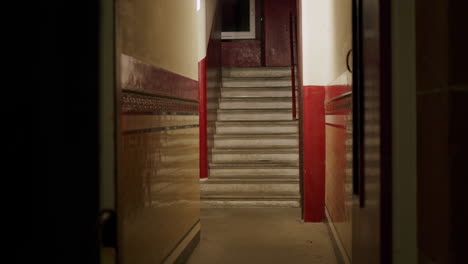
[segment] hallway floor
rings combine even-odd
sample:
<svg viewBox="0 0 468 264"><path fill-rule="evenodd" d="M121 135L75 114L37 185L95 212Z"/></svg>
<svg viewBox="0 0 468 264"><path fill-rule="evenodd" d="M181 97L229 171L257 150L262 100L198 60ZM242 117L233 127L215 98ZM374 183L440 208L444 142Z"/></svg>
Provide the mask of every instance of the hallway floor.
<svg viewBox="0 0 468 264"><path fill-rule="evenodd" d="M300 216L300 208L202 208L201 213L201 241L188 261L188 264L234 263L238 264L243 263L266 263L273 264L277 263L300 264L306 263L311 264L333 264L337 263L330 233L325 223L303 223Z"/></svg>

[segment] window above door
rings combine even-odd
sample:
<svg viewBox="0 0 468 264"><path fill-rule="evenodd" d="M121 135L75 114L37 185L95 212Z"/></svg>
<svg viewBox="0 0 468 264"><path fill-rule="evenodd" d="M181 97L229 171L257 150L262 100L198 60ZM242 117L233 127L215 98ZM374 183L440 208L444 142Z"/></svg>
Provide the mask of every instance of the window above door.
<svg viewBox="0 0 468 264"><path fill-rule="evenodd" d="M222 35L221 33L222 39L255 39L256 36L255 31L255 0L222 0Z"/></svg>

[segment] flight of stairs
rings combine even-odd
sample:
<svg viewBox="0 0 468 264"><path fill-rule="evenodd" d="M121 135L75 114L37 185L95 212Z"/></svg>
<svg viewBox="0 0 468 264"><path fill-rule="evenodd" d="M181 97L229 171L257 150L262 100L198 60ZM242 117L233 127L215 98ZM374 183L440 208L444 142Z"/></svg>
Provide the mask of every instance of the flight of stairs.
<svg viewBox="0 0 468 264"><path fill-rule="evenodd" d="M290 68L284 67L273 68L223 68L223 82L217 116L216 129L212 151L212 158L209 165L209 178L201 183L201 195L202 207L300 207L299 176L298 121L292 121L291 86L291 75Z"/></svg>

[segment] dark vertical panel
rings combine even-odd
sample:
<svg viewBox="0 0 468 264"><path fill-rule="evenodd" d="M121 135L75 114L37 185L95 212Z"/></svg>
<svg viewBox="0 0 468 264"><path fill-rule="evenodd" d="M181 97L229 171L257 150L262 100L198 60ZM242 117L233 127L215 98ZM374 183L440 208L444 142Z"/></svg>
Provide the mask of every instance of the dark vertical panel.
<svg viewBox="0 0 468 264"><path fill-rule="evenodd" d="M390 1L384 0L377 1L364 0L356 1L354 5L361 8L361 28L356 29L363 35L358 35L359 39L355 40L353 50L358 55L354 70L357 78L354 84L359 86L354 88L357 92L357 99L358 109L357 118L362 117L357 127L358 142L362 139L362 147L359 151L357 172L361 175L359 187L360 204L355 206L353 213L353 262L360 263L391 263L391 177L391 108L391 104L390 23Z"/></svg>
<svg viewBox="0 0 468 264"><path fill-rule="evenodd" d="M468 81L468 61L467 63L468 55L468 35L466 24L467 24L466 17L466 10L468 10L468 2L461 0L449 0L449 27L448 31L449 35L449 74L449 84L453 84L458 85L462 84L467 85Z"/></svg>
<svg viewBox="0 0 468 264"><path fill-rule="evenodd" d="M295 12L295 2L292 0L265 0L264 5L265 45L265 66L290 66L290 29L289 25L290 16L290 12Z"/></svg>
<svg viewBox="0 0 468 264"><path fill-rule="evenodd" d="M468 2L461 0L450 0L449 3L449 66L449 78L448 82L451 87L449 103L450 107L448 117L450 121L449 130L449 164L450 186L450 240L449 245L450 263L461 263L466 259L465 254L466 248L465 244L467 229L466 224L468 221L468 209L466 200L466 162L468 159L468 122L466 122L468 95L468 29L466 26L466 10L468 10Z"/></svg>
<svg viewBox="0 0 468 264"><path fill-rule="evenodd" d="M17 65L9 64L13 71L20 74L15 78L9 75L16 83L8 89L15 91L15 96L4 97L16 107L5 107L2 112L2 116L8 116L16 121L7 124L15 132L6 140L7 148L3 150L16 162L6 162L15 169L3 175L19 180L19 185L13 185L7 188L15 192L15 196L11 196L8 202L17 208L8 218L14 220L15 224L6 228L15 231L15 241L7 241L14 249L15 254L13 263L98 263L97 223L98 207L98 166L99 162L98 99L98 62L99 10L97 1L85 2L48 1L39 3L23 3L17 10L24 9L22 24L25 28L14 28L18 36L10 35L16 48L22 47L17 54L10 49L8 53L15 54Z"/></svg>
<svg viewBox="0 0 468 264"><path fill-rule="evenodd" d="M222 41L222 67L258 67L262 66L261 58L262 54L261 49L261 40L235 40L231 41Z"/></svg>
<svg viewBox="0 0 468 264"><path fill-rule="evenodd" d="M449 108L448 81L449 77L448 64L448 1L440 1L430 0L426 1L416 0L416 73L417 95L417 176L418 240L418 258L420 263L449 263L449 204L450 186L448 174L449 159L448 130L449 122L448 118Z"/></svg>

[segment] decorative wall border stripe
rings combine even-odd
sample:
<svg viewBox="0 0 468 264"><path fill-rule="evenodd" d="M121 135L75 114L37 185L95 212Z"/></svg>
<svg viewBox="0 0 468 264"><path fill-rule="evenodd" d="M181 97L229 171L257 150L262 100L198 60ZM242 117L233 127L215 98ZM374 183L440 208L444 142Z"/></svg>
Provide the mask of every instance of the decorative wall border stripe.
<svg viewBox="0 0 468 264"><path fill-rule="evenodd" d="M121 57L121 62L122 88L125 89L137 90L145 92L155 93L163 95L194 100L197 100L198 96L198 81L192 79L170 71L154 66L128 55L122 54Z"/></svg>
<svg viewBox="0 0 468 264"><path fill-rule="evenodd" d="M176 98L168 97L162 97L158 95L128 90L123 90L121 98L121 108L123 114L140 114L144 113L149 114L165 114L184 113L191 114L195 113L198 114L198 105L199 105L197 101Z"/></svg>
<svg viewBox="0 0 468 264"><path fill-rule="evenodd" d="M138 134L147 133L158 132L162 131L175 130L191 128L196 128L200 126L197 124L192 124L194 125L175 126L162 127L148 128L132 130L124 131L123 134L124 135Z"/></svg>
<svg viewBox="0 0 468 264"><path fill-rule="evenodd" d="M199 100L196 100L178 97L161 94L154 92L149 92L140 90L126 89L122 89L122 92L132 94L136 94L151 97L156 97L160 98L171 99L181 101L196 103L199 103Z"/></svg>
<svg viewBox="0 0 468 264"><path fill-rule="evenodd" d="M347 96L347 97L336 98L336 100L332 101L331 100L326 103L325 108L325 113L326 115L341 114L346 114L351 111L352 107L352 100L351 96Z"/></svg>
<svg viewBox="0 0 468 264"><path fill-rule="evenodd" d="M352 92L348 92L346 93L345 93L339 96L333 98L329 100L324 104L327 105L331 103L345 99L353 97L352 96Z"/></svg>
<svg viewBox="0 0 468 264"><path fill-rule="evenodd" d="M332 126L332 127L346 129L346 126L345 125L341 125L330 123L325 123L325 125Z"/></svg>
<svg viewBox="0 0 468 264"><path fill-rule="evenodd" d="M155 112L123 112L122 115L131 115L135 116L144 115L165 115L182 116L197 116L199 115L198 111L197 113L193 112L173 112L161 111L157 111Z"/></svg>

